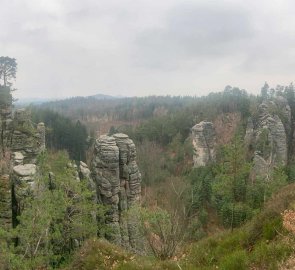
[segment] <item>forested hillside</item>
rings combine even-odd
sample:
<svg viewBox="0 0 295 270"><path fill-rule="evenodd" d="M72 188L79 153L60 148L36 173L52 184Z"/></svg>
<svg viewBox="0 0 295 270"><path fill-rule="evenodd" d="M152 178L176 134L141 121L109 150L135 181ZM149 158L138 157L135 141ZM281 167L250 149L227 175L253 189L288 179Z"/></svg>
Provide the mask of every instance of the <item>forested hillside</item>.
<svg viewBox="0 0 295 270"><path fill-rule="evenodd" d="M1 0L0 39L0 270L253 270L295 270L295 134L294 35L295 29L294 0L261 1L253 0L186 1L168 0L155 1L105 0L62 1L58 0Z"/></svg>
<svg viewBox="0 0 295 270"><path fill-rule="evenodd" d="M227 86L222 92L213 93L203 97L153 97L98 100L92 97L85 98L81 97L47 103L11 113L11 94L8 88L2 89L2 106L2 123L6 123L8 115L10 126L2 125L2 177L1 196L6 199L0 205L7 215L4 223L6 230L1 230L2 269L41 269L238 269L279 269L293 253L294 214L295 190L294 142L295 92L292 84L286 87L280 86L273 90L265 83L259 96L250 95L236 87ZM11 177L14 197L10 199L8 186L2 183ZM10 216L9 204L15 205ZM27 186L20 186L23 180Z"/></svg>

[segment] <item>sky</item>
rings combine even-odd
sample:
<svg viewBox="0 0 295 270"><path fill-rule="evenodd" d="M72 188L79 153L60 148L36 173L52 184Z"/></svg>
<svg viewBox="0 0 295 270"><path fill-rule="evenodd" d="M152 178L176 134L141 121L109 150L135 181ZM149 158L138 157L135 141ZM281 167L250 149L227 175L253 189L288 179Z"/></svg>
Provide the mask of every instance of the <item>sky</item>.
<svg viewBox="0 0 295 270"><path fill-rule="evenodd" d="M17 59L18 67L15 96L20 99L27 97L52 98L56 99L73 96L83 96L99 94L130 96L163 95L194 95L199 96L224 89L226 85L236 86L258 94L265 81L274 88L277 84L286 85L295 80L295 1L291 0L218 0L214 1L206 0L185 1L175 0L0 0L1 11L0 22L0 56L9 56Z"/></svg>

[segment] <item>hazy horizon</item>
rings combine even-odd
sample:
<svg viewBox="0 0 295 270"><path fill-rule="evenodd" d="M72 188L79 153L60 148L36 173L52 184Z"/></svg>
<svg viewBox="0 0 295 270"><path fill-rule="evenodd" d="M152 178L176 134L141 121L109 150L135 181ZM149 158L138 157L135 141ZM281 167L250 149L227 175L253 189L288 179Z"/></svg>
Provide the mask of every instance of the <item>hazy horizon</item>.
<svg viewBox="0 0 295 270"><path fill-rule="evenodd" d="M257 95L266 80L274 88L277 84L286 85L293 81L293 71L295 67L295 35L295 19L293 13L295 2L288 0L260 1L222 0L214 3L205 0L191 1L166 0L160 1L140 0L136 1L126 0L117 1L113 0L87 0L83 1L73 0L60 1L56 0L3 0L1 7L2 11L0 29L0 55L16 58L18 63L17 79L15 85L18 90L15 94L16 98L48 98L59 99L72 96L88 96L97 94L131 96L166 95L192 95L201 96L209 93L223 90L226 85L235 86Z"/></svg>

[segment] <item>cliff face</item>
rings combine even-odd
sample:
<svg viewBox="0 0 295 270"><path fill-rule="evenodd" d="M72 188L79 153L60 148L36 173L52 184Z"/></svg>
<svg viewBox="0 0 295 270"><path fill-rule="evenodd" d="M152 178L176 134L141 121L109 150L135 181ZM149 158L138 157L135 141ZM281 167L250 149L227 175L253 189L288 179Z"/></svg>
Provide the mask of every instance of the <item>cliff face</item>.
<svg viewBox="0 0 295 270"><path fill-rule="evenodd" d="M267 100L261 103L258 108L258 115L254 118L249 118L245 138L245 142L248 147L253 153L254 171L256 176L268 177L273 168L280 165L286 165L288 158L288 140L291 130L291 113L290 108L286 100L282 97L279 97L273 101Z"/></svg>
<svg viewBox="0 0 295 270"><path fill-rule="evenodd" d="M136 149L134 143L127 135L119 133L112 136L103 135L96 140L94 154L91 167L93 178L97 186L97 194L101 202L109 208L106 221L111 230L106 236L112 241L121 245L134 248L138 248L137 225L137 220L133 217L127 216L125 212L133 206L139 204L141 192L141 175L135 160L136 156Z"/></svg>
<svg viewBox="0 0 295 270"><path fill-rule="evenodd" d="M20 214L24 206L22 202L24 197L34 192L34 181L37 171L36 160L39 153L45 149L45 128L43 123L40 123L36 126L31 122L29 114L24 110L17 110L13 115L11 111L11 107L7 107L1 111L0 123L1 131L1 142L0 146L1 152L1 172L0 195L1 199L0 206L0 223L4 226L11 226L12 221L16 216Z"/></svg>
<svg viewBox="0 0 295 270"><path fill-rule="evenodd" d="M216 135L215 130L213 126L213 123L204 121L203 121L198 124L197 124L192 128L193 144L194 156L193 154L194 167L206 166L210 163L215 161L216 155L215 149L216 145Z"/></svg>

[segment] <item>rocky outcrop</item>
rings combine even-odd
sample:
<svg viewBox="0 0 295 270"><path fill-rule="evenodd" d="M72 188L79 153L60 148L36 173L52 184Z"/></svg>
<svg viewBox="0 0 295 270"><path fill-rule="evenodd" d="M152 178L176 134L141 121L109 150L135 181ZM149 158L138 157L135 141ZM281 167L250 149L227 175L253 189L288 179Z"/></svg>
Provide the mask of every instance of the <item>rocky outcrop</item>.
<svg viewBox="0 0 295 270"><path fill-rule="evenodd" d="M0 158L3 159L5 155L6 152L10 150L9 149L11 141L11 137L13 128L12 113L11 106L0 106L0 156L1 154Z"/></svg>
<svg viewBox="0 0 295 270"><path fill-rule="evenodd" d="M192 128L193 144L194 155L193 157L194 163L194 167L206 166L210 163L215 161L216 155L216 134L214 128L213 123L205 121L203 121L198 124L197 124Z"/></svg>
<svg viewBox="0 0 295 270"><path fill-rule="evenodd" d="M12 152L20 152L24 157L24 163L32 163L32 164L36 163L36 159L39 153L45 150L45 128L44 123L40 123L37 125L31 122L29 113L22 109L15 111L13 122L13 128L12 132L10 148Z"/></svg>
<svg viewBox="0 0 295 270"><path fill-rule="evenodd" d="M97 191L99 199L102 203L108 207L106 222L112 231L105 236L114 242L129 247L136 248L138 239L137 234L137 222L135 218L131 218L126 215L126 211L135 205L139 203L141 192L141 176L136 163L136 150L133 142L126 134L115 134L111 136L102 135L96 140L92 164L92 174L97 186Z"/></svg>
<svg viewBox="0 0 295 270"><path fill-rule="evenodd" d="M29 113L25 110L21 109L15 112L13 122L13 126L10 149L13 153L13 167L11 179L12 181L12 185L15 201L15 209L16 215L20 215L24 207L24 203L23 202L26 197L33 195L35 187L35 181L37 173L37 168L36 164L38 155L45 150L45 128L44 123L40 123L37 125L31 122Z"/></svg>
<svg viewBox="0 0 295 270"><path fill-rule="evenodd" d="M23 203L25 197L32 194L34 190L34 182L37 172L36 160L38 155L45 149L45 127L43 123L36 125L31 122L29 113L24 110L16 110L13 115L11 111L11 107L7 106L4 110L2 107L0 114L0 128L1 144L0 142L1 157L0 190L1 204L0 209L7 209L0 213L0 223L10 224L17 214L19 215L24 206ZM5 161L5 167L3 164Z"/></svg>
<svg viewBox="0 0 295 270"><path fill-rule="evenodd" d="M286 131L288 137L291 131L291 109L288 103L287 99L281 96L277 96L274 100L275 105L277 108L278 113L279 111L280 117L281 119L284 124Z"/></svg>
<svg viewBox="0 0 295 270"><path fill-rule="evenodd" d="M41 123L38 123L37 128L37 134L39 146L39 150L42 151L44 151L46 148L46 143L45 139L46 133L45 124L43 122L39 122Z"/></svg>
<svg viewBox="0 0 295 270"><path fill-rule="evenodd" d="M253 152L254 170L256 176L269 177L273 168L280 165L286 165L288 156L288 133L290 133L291 121L290 107L287 102L283 97L279 97L274 101L266 100L261 103L258 108L258 116L255 118L249 118L246 131L245 142L249 149Z"/></svg>
<svg viewBox="0 0 295 270"><path fill-rule="evenodd" d="M138 168L136 161L136 148L133 142L126 134L119 133L112 136L116 139L116 143L119 149L119 175L120 183L119 200L120 228L122 245L125 246L137 247L138 235L138 229L136 217L133 216L125 217L124 213L129 209L137 204L139 204L141 195L141 175Z"/></svg>
<svg viewBox="0 0 295 270"><path fill-rule="evenodd" d="M17 165L13 167L12 182L13 191L13 195L15 199L15 206L16 215L20 215L25 206L24 205L24 201L26 197L31 196L33 195L35 188L35 181L37 170L37 166L34 164L26 164L24 165Z"/></svg>

